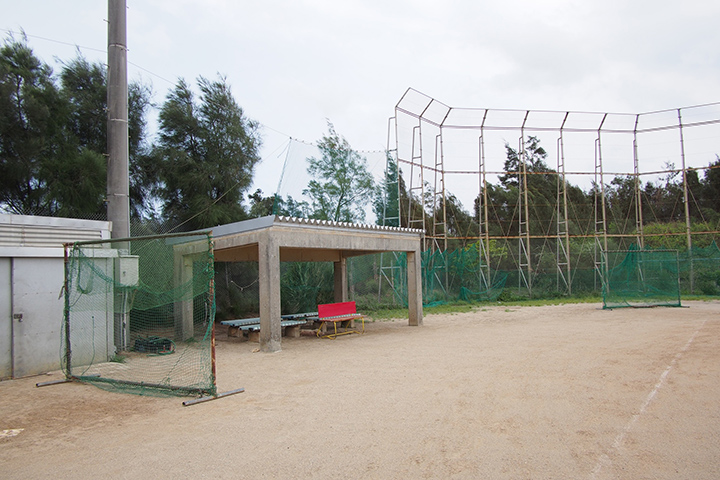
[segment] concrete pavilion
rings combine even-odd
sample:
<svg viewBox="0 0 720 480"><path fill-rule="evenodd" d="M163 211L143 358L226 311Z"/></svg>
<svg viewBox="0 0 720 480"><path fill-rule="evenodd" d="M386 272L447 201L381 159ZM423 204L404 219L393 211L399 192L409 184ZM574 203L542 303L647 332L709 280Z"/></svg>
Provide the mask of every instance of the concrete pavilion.
<svg viewBox="0 0 720 480"><path fill-rule="evenodd" d="M279 216L267 216L255 219L220 226L212 228L214 243L215 262L257 261L259 265L260 329L260 349L265 352L275 352L281 350L281 309L280 262L334 262L334 297L336 302L348 301L346 258L383 252L406 252L407 258L408 297L409 312L408 325L413 326L422 325L421 251L422 251L423 230L304 219Z"/></svg>

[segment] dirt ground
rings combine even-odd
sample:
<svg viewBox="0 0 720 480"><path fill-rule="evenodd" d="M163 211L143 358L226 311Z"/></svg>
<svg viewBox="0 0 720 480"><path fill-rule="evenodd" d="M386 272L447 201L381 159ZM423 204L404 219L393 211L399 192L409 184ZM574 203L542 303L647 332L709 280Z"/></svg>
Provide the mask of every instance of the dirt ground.
<svg viewBox="0 0 720 480"><path fill-rule="evenodd" d="M112 393L75 382L36 389L35 383L62 377L57 374L0 382L0 477L10 479L76 478L157 479L200 478L297 479L716 479L720 471L720 302L687 302L684 308L624 309L603 312L598 304L533 307L490 307L463 314L426 316L422 327L409 327L405 321L369 323L366 335L349 335L333 340L304 337L283 340L283 351L274 354L254 353L258 345L218 334L218 391L246 388L244 393L184 408L181 398L158 398Z"/></svg>

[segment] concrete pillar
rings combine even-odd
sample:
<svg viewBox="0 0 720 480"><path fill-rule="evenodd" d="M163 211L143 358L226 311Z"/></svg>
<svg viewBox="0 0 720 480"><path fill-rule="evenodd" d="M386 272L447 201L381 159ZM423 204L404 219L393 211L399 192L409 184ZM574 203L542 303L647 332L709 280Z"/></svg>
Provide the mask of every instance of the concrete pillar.
<svg viewBox="0 0 720 480"><path fill-rule="evenodd" d="M407 252L408 297L409 317L408 325L412 326L421 326L423 322L422 291L421 266L421 254L420 250Z"/></svg>
<svg viewBox="0 0 720 480"><path fill-rule="evenodd" d="M344 302L348 300L348 291L347 268L347 262L345 257L341 256L340 261L334 263L334 302Z"/></svg>
<svg viewBox="0 0 720 480"><path fill-rule="evenodd" d="M264 352L276 352L281 350L281 302L280 279L280 262L279 245L269 232L260 239L258 246L260 322L260 349Z"/></svg>
<svg viewBox="0 0 720 480"><path fill-rule="evenodd" d="M184 341L194 336L193 311L193 292L191 292L189 299L178 301L174 303L175 317L175 336ZM176 253L174 261L175 288L179 290L181 285L192 284L193 270L193 256Z"/></svg>
<svg viewBox="0 0 720 480"><path fill-rule="evenodd" d="M129 182L129 150L128 105L127 54L127 35L126 0L108 0L108 58L107 81L107 154L107 219L112 222L112 239L130 237Z"/></svg>

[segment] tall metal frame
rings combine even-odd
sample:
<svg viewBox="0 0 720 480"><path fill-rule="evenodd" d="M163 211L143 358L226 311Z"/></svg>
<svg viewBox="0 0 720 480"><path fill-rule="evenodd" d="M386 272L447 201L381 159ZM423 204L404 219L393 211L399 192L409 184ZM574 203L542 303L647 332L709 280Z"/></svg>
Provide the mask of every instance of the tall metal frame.
<svg viewBox="0 0 720 480"><path fill-rule="evenodd" d="M449 275L447 251L448 247L447 209L446 200L444 159L442 129L441 127L440 133L436 135L434 146L434 177L432 203L433 225L430 249L433 254L433 261L438 260L441 265L433 264L433 270L434 274L439 285L441 285L443 292L447 295L449 280Z"/></svg>
<svg viewBox="0 0 720 480"><path fill-rule="evenodd" d="M519 262L518 269L518 288L519 290L524 286L532 295L532 266L531 259L530 226L528 188L527 155L525 149L525 127L530 111L526 111L521 128L521 135L519 139L518 157L519 161L518 184L518 258Z"/></svg>
<svg viewBox="0 0 720 480"><path fill-rule="evenodd" d="M478 217L478 248L479 262L481 266L479 269L480 281L480 288L489 289L491 280L489 250L490 252L490 244L488 220L487 176L486 169L484 143L484 126L487 116L487 109L485 111L480 129L480 135L478 140L479 148L478 154L479 188L477 211Z"/></svg>
<svg viewBox="0 0 720 480"><path fill-rule="evenodd" d="M682 114L681 109L677 109L680 150L682 174L684 208L685 218L686 242L688 251L692 251L692 232L689 205L689 199L687 179L687 173L685 152L683 128ZM694 268L692 256L690 256L690 289L694 294Z"/></svg>
<svg viewBox="0 0 720 480"><path fill-rule="evenodd" d="M445 178L444 159L442 129L440 134L436 135L435 140L435 148L434 152L435 156L434 169L434 187L432 207L433 211L433 221L432 250L438 250L443 251L447 250L447 212L446 201Z"/></svg>
<svg viewBox="0 0 720 480"><path fill-rule="evenodd" d="M398 162L397 131L397 125L396 116L388 119L388 137L386 147L386 156L385 175L383 189L383 214L382 225L402 227L400 176L400 170ZM398 290L395 281L398 274L403 275L404 269L400 267L398 252L384 253L380 254L380 263L378 287L378 302L382 301L382 285L386 282L393 291L395 300L402 302L404 297ZM397 214L389 217L388 212L389 202L388 191L393 188L396 192L397 202L396 208ZM394 181L389 181L390 172L394 168L395 177Z"/></svg>
<svg viewBox="0 0 720 480"><path fill-rule="evenodd" d="M686 156L686 131L691 128L720 125L720 102L681 108L636 114L597 112L547 111L453 108L414 89L408 89L395 107L395 119L412 123L410 154L400 154L400 129L396 129L397 164L409 167L408 193L418 199L423 207L421 217L409 207L403 210L408 227L425 229L428 233L427 248L441 250L447 243L447 213L444 208L437 208L441 199L444 206L447 191L458 192L446 182L446 172L474 174L478 176L477 214L478 228L477 234L478 248L486 284L490 284L490 243L495 239L518 241L518 257L516 261L520 288L532 292L534 271L532 246L535 240L546 240L550 237L530 224L527 158L525 143L528 134L556 132L557 163L556 222L556 231L550 235L556 240L555 258L558 290L572 294L574 271L571 245L574 238L593 240L594 269L599 272L601 251L607 251L611 237L614 244L621 243L622 238L632 236L642 247L648 234L644 231L642 178L646 175L658 175L669 170L652 166L647 161L646 171L640 170L639 135L677 130L679 134L686 241L692 247L692 235L687 174L688 168L703 169L706 165L689 165ZM491 234L488 192L488 175L506 175L510 173L518 174L518 210L519 223L517 235L499 236ZM634 181L635 231L608 232L605 175L631 177ZM572 232L570 228L568 189L568 174L593 178L593 228L585 233ZM445 132L451 129L477 130L477 171L448 162L445 153ZM488 153L489 134L518 131L519 172L507 172L489 167L488 158L497 154ZM606 155L605 134L616 133L611 140L626 139L632 146L632 158L623 165L632 164L632 172L622 172L623 164L616 161L610 170L606 169ZM578 170L573 166L579 153L568 149L568 138L582 138L588 134L594 134L593 170ZM423 137L430 126L435 140L431 159L424 150ZM676 123L655 118L677 111ZM435 217L430 225L425 221L429 203ZM693 121L685 121L683 115L686 111L692 113ZM611 161L615 152L612 143L609 148ZM433 178L434 185L425 185L426 178ZM720 230L702 233L720 236ZM516 123L501 119L514 116ZM556 118L545 123L537 118ZM644 157L653 156L645 152Z"/></svg>
<svg viewBox="0 0 720 480"><path fill-rule="evenodd" d="M410 180L408 187L407 224L408 228L419 228L426 231L425 214L424 176L425 170L423 163L422 128L422 124L420 121L417 126L413 127L413 132L411 148L412 153L410 167ZM413 218L413 195L415 195L421 206L422 213L419 218ZM420 180L418 185L413 184L416 174L416 169L419 173Z"/></svg>
<svg viewBox="0 0 720 480"><path fill-rule="evenodd" d="M557 226L556 230L557 234L556 247L557 269L557 275L556 284L558 290L572 295L570 251L570 239L568 215L567 186L565 163L563 131L570 112L566 112L560 130L560 134L557 143L557 169L558 173L557 190Z"/></svg>
<svg viewBox="0 0 720 480"><path fill-rule="evenodd" d="M636 115L633 131L633 174L634 182L635 204L636 236L636 242L641 249L644 248L644 229L643 216L642 201L641 182L639 166L638 147L637 132L640 115Z"/></svg>
<svg viewBox="0 0 720 480"><path fill-rule="evenodd" d="M605 186L602 151L602 128L607 118L607 112L603 116L597 131L597 137L595 141L595 160L594 175L595 189L594 202L595 246L594 251L595 267L603 279L606 273L602 271L602 254L608 250L608 247Z"/></svg>

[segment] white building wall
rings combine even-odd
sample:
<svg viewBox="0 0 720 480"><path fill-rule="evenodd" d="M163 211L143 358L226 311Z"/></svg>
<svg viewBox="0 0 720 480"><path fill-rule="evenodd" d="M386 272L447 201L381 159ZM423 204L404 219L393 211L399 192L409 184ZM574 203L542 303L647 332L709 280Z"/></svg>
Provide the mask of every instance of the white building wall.
<svg viewBox="0 0 720 480"><path fill-rule="evenodd" d="M64 299L61 294L64 278L64 244L79 241L110 239L111 222L58 218L0 214L0 380L36 374L59 369L60 363Z"/></svg>

